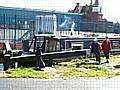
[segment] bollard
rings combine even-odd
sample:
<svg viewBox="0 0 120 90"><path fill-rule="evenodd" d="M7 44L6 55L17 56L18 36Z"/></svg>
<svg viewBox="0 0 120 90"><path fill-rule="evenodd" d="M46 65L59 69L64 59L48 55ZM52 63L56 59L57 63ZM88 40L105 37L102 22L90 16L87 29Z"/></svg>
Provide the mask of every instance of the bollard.
<svg viewBox="0 0 120 90"><path fill-rule="evenodd" d="M4 71L8 70L9 68L10 58L10 54L5 54L4 57L4 64L3 62L4 66Z"/></svg>

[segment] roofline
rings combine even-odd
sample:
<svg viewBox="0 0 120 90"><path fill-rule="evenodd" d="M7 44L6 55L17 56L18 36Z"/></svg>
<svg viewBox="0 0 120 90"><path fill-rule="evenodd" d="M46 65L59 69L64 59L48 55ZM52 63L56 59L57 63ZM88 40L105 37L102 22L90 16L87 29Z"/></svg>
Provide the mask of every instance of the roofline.
<svg viewBox="0 0 120 90"><path fill-rule="evenodd" d="M10 7L0 6L0 10L1 8L5 9L8 9L21 10L34 11L49 12L54 13L69 14L78 15L84 15L81 13L76 13L64 12L52 10L53 11L49 10L45 10L37 9L27 8L15 7Z"/></svg>

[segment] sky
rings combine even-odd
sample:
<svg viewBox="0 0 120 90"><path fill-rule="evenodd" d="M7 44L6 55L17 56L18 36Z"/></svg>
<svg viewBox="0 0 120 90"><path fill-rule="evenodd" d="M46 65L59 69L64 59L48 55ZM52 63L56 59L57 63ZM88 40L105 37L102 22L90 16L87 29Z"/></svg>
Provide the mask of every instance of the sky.
<svg viewBox="0 0 120 90"><path fill-rule="evenodd" d="M74 8L77 2L81 3L80 4L80 5L84 5L88 4L89 5L91 0L0 0L0 6L15 7L30 8L34 9L49 10L53 11L53 10L57 11L61 11L66 12L69 10L75 9ZM120 5L120 1L118 0L99 0L99 3L101 7L102 5L102 9L103 17L105 18L109 21L118 22L120 23L120 9L119 11ZM94 0L93 0L93 2L94 4Z"/></svg>

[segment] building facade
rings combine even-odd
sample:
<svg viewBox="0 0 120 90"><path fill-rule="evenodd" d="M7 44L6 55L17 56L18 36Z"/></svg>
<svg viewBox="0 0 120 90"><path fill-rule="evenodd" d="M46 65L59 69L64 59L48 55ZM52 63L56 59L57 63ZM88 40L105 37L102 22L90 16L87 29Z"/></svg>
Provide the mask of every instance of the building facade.
<svg viewBox="0 0 120 90"><path fill-rule="evenodd" d="M32 38L33 35L35 30L36 30L36 18L37 16L52 15L56 15L57 24L57 28L56 30L60 33L58 34L64 33L64 35L70 34L68 35L74 35L72 34L75 33L77 33L79 37L80 32L85 32L102 33L114 33L119 32L119 27L115 26L115 27L113 26L117 24L112 24L114 23L103 18L103 14L101 12L102 10L100 6L99 5L99 1L97 0L95 0L95 3L92 3L92 0L91 0L90 5L80 6L78 2L77 4L73 10L69 10L68 12L63 12L51 11L35 9L19 8L1 7L0 8L0 40L8 40L16 42L21 40L24 38L29 37L27 38Z"/></svg>

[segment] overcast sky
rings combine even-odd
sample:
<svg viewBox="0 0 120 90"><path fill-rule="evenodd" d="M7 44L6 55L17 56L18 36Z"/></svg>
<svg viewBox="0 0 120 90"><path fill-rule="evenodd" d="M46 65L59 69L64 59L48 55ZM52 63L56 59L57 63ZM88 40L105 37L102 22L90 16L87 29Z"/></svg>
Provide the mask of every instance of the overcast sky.
<svg viewBox="0 0 120 90"><path fill-rule="evenodd" d="M70 10L74 8L77 2L78 2L82 5L88 4L88 5L90 4L90 0L0 0L0 6L15 7L29 8L38 9L50 10L61 11L67 12L70 8ZM108 19L106 20L117 22L117 20L120 24L120 1L118 0L99 0L100 7L101 5L102 7L102 13L104 14L104 18ZM93 4L94 2L94 0L93 0Z"/></svg>

